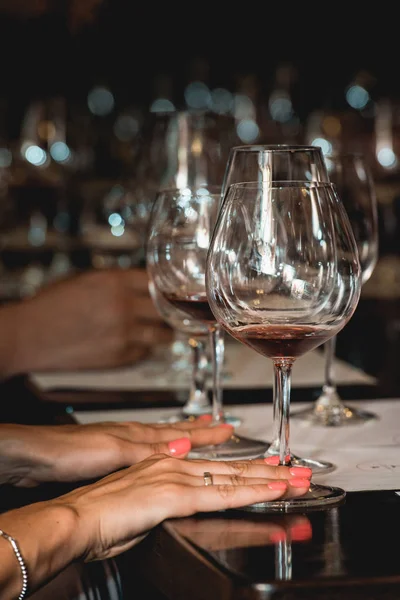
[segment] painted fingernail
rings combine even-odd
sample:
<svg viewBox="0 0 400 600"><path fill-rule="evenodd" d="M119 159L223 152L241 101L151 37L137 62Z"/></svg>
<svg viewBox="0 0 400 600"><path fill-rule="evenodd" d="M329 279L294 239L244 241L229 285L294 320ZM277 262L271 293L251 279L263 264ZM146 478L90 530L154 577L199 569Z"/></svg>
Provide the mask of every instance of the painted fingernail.
<svg viewBox="0 0 400 600"><path fill-rule="evenodd" d="M233 430L234 428L235 427L231 424L226 423L222 423L218 425L219 427L228 429Z"/></svg>
<svg viewBox="0 0 400 600"><path fill-rule="evenodd" d="M290 530L291 537L292 541L304 541L312 538L312 528L311 523L305 523L303 524L294 525Z"/></svg>
<svg viewBox="0 0 400 600"><path fill-rule="evenodd" d="M293 487L299 487L297 488L304 487L309 487L310 483L311 482L307 479L301 478L295 478L291 479L288 479L288 483Z"/></svg>
<svg viewBox="0 0 400 600"><path fill-rule="evenodd" d="M310 478L312 475L312 469L310 468L298 466L296 467L291 467L289 471L291 475L295 477L299 477Z"/></svg>
<svg viewBox="0 0 400 600"><path fill-rule="evenodd" d="M287 483L283 481L273 481L268 484L268 487L273 490L283 490L287 488Z"/></svg>
<svg viewBox="0 0 400 600"><path fill-rule="evenodd" d="M276 531L271 533L270 538L271 542L276 543L280 542L285 541L287 536L285 531Z"/></svg>
<svg viewBox="0 0 400 600"><path fill-rule="evenodd" d="M213 417L212 416L211 414L203 414L205 415L201 415L196 419L199 421L207 422L211 422Z"/></svg>
<svg viewBox="0 0 400 600"><path fill-rule="evenodd" d="M264 460L267 464L275 466L278 466L280 463L279 455L275 455L267 457ZM287 455L285 458L285 463L288 464L289 464L291 459L290 455Z"/></svg>
<svg viewBox="0 0 400 600"><path fill-rule="evenodd" d="M174 456L178 456L186 453L190 451L191 447L191 443L189 438L180 438L172 441L168 443L169 450L170 454Z"/></svg>
<svg viewBox="0 0 400 600"><path fill-rule="evenodd" d="M277 456L270 456L265 458L264 461L266 464L270 465L275 466L279 465L279 456L275 455Z"/></svg>

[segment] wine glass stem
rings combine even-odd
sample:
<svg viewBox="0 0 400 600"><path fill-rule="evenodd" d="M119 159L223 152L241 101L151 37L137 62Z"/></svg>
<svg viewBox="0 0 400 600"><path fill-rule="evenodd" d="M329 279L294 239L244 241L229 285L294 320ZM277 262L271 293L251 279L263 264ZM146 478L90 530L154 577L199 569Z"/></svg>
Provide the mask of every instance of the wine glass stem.
<svg viewBox="0 0 400 600"><path fill-rule="evenodd" d="M275 549L275 579L282 581L290 581L292 578L292 548L291 541L285 540L277 542Z"/></svg>
<svg viewBox="0 0 400 600"><path fill-rule="evenodd" d="M278 361L274 361L274 389L273 408L274 430L273 440L271 444L268 452L274 454L278 454L280 464L287 464L290 456L289 440L290 426L290 399L292 360L282 359Z"/></svg>
<svg viewBox="0 0 400 600"><path fill-rule="evenodd" d="M213 422L216 423L223 422L222 390L221 387L221 375L224 359L224 351L225 347L224 342L224 333L219 325L214 325L209 329L211 353L213 382L212 391L212 412Z"/></svg>
<svg viewBox="0 0 400 600"><path fill-rule="evenodd" d="M192 413L195 414L208 406L208 397L206 387L208 359L205 341L199 338L190 337L189 340L189 346L191 347L192 355L192 374L188 400L184 406L183 411L188 414Z"/></svg>
<svg viewBox="0 0 400 600"><path fill-rule="evenodd" d="M334 364L333 366L336 350L336 336L333 336L326 342L324 347L325 357L325 370L324 387L324 391L336 391L336 385L334 379Z"/></svg>

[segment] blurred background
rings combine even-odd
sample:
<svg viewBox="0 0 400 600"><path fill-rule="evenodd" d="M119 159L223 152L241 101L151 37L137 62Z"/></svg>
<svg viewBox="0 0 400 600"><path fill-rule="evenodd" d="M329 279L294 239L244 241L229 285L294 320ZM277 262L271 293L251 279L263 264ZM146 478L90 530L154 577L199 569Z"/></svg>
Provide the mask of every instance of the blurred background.
<svg viewBox="0 0 400 600"><path fill-rule="evenodd" d="M145 265L144 242L151 203L157 188L182 176L182 143L191 140L191 151L200 155L207 143L223 168L230 146L255 143L291 143L320 145L326 155L338 150L363 152L373 175L378 204L379 228L379 261L370 280L363 286L364 320L373 339L390 336L389 355L397 348L400 326L397 302L400 297L400 110L397 36L387 17L358 8L352 17L333 6L298 8L283 6L224 6L217 14L215 4L198 3L177 7L119 0L0 0L0 299L4 301L31 294L47 282L80 269ZM385 369L384 360L353 352L350 340L338 344L338 352L375 375ZM383 304L382 321L368 322L368 300ZM207 132L200 145L192 130Z"/></svg>

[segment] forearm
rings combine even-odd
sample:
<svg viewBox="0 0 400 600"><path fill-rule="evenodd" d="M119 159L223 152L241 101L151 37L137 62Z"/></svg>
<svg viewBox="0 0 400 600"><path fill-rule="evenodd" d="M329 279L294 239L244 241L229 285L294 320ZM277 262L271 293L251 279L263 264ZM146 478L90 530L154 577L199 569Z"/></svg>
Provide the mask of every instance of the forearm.
<svg viewBox="0 0 400 600"><path fill-rule="evenodd" d="M28 572L28 591L31 592L46 582L81 555L83 546L80 545L80 530L77 526L77 517L74 511L67 504L54 500L34 504L5 513L0 514L0 528L16 540ZM0 536L0 600L7 600L18 598L22 584L21 568L9 541Z"/></svg>
<svg viewBox="0 0 400 600"><path fill-rule="evenodd" d="M31 458L29 452L24 444L23 437L23 433L28 426L33 431L35 427L17 424L0 424L0 484L17 484L22 480L28 476L31 468Z"/></svg>

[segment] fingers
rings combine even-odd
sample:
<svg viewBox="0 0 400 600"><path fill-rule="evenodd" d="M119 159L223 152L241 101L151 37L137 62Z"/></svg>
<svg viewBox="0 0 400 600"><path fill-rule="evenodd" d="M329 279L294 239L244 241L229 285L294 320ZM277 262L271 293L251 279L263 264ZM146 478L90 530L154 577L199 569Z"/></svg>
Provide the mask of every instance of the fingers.
<svg viewBox="0 0 400 600"><path fill-rule="evenodd" d="M220 444L229 440L234 432L234 426L224 423L217 426L188 430L187 434L191 441L193 447L197 447L212 444Z"/></svg>
<svg viewBox="0 0 400 600"><path fill-rule="evenodd" d="M281 480L279 488L276 484L279 482L266 480L261 484L253 484L249 482L247 485L238 485L238 486L227 484L197 487L197 493L192 495L192 505L188 507L183 506L184 516L188 516L194 512L214 511L238 508L252 504L264 502L269 502L283 498L294 498L305 494L309 488L309 484L305 485L301 488L292 488L285 482Z"/></svg>
<svg viewBox="0 0 400 600"><path fill-rule="evenodd" d="M125 464L128 465L144 459L150 456L160 454L165 454L173 457L184 458L188 455L192 447L213 444L219 444L225 442L231 437L233 430L232 425L222 424L220 426L204 428L186 432L169 429L154 430L159 441L150 443L136 443L124 442L124 448Z"/></svg>
<svg viewBox="0 0 400 600"><path fill-rule="evenodd" d="M168 427L155 428L151 426L146 429L142 430L142 439L138 440L144 442L166 442L174 440L181 437L185 437L191 440L192 446L195 447L211 444L219 444L228 441L234 432L234 427L229 424L222 423L216 426L204 426L204 424L196 425L192 427L187 422L186 427L166 426Z"/></svg>
<svg viewBox="0 0 400 600"><path fill-rule="evenodd" d="M250 461L241 464L247 464L250 472L258 471L259 475L254 477L248 475L234 476L233 472L226 472L228 463L220 461L204 461L184 460L166 455L154 455L131 469L140 469L143 476L151 482L157 481L160 486L157 498L167 517L189 516L198 512L220 510L239 507L259 502L267 502L282 498L295 498L306 494L310 485L310 479L291 476L289 467L280 467L280 472L274 467L267 465L252 465ZM212 473L212 485L205 485L204 472ZM153 450L162 449L161 445L153 445ZM277 474L287 475L279 480ZM116 477L124 477L120 472Z"/></svg>
<svg viewBox="0 0 400 600"><path fill-rule="evenodd" d="M198 460L181 460L177 461L174 458L152 463L168 475L174 483L184 483L196 488L218 488L221 494L233 494L231 488L251 487L255 489L268 487L270 491L280 492L289 498L297 497L306 493L310 486L311 470L297 467L293 468L281 466L275 467L262 463L254 465L252 461L245 461L241 463L236 463L220 461ZM204 476L205 472L211 473L211 484L207 485ZM298 476L299 468L302 476ZM241 473L237 473L239 466ZM157 455L152 458L157 459Z"/></svg>
<svg viewBox="0 0 400 600"><path fill-rule="evenodd" d="M300 479L310 479L312 474L312 470L305 467L274 466L267 464L263 458L246 461L219 461L216 463L212 461L200 460L192 460L185 463L185 467L192 475L202 475L206 470L213 474L224 474L242 478L247 477L257 478L258 477L274 479L291 479L295 478Z"/></svg>
<svg viewBox="0 0 400 600"><path fill-rule="evenodd" d="M175 438L169 442L147 443L137 443L123 442L122 448L123 450L123 461L125 466L131 465L149 458L153 456L161 455L179 458L182 459L186 457L190 451L192 446L190 439L186 437L176 439L176 435Z"/></svg>
<svg viewBox="0 0 400 600"><path fill-rule="evenodd" d="M199 416L196 418L173 422L173 427L177 429L186 429L184 430L198 428L207 426L212 424L213 418L211 414L205 414ZM167 427L171 427L171 424L165 423L160 424L154 424L158 427L159 426L164 428Z"/></svg>

